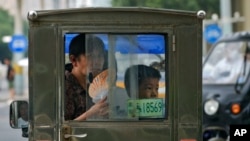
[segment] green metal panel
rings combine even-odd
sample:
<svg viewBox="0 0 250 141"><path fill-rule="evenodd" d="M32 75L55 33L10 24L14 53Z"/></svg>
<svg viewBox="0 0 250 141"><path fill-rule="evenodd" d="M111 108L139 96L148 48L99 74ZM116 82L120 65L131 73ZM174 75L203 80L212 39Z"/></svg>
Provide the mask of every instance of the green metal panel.
<svg viewBox="0 0 250 141"><path fill-rule="evenodd" d="M57 90L57 83L56 79L58 74L56 68L57 64L56 63L56 33L54 27L38 27L31 27L29 34L29 60L30 58L29 65L29 83L30 91L29 97L30 109L30 113L31 127L35 130L33 130L31 137L34 137L34 140L39 139L40 135L45 134L35 129L44 128L48 130L54 130L56 126L57 122L56 116L57 112L56 105L58 101L56 101L57 93L56 88ZM53 138L53 134L49 133L46 137Z"/></svg>
<svg viewBox="0 0 250 141"><path fill-rule="evenodd" d="M201 139L201 130L202 120L201 116L202 110L201 98L202 94L201 84L202 84L201 76L202 64L201 60L202 56L201 52L202 48L201 43L202 38L198 35L202 33L201 27L198 23L194 23L196 24L187 26L187 25L176 27L176 33L177 41L176 45L177 63L176 62L177 68L177 80L176 78L177 83L176 88L177 92L175 97L176 113L176 120L178 128L182 127L184 130L182 131L188 131L187 129L191 128L195 128L196 134L195 138ZM179 138L185 138L185 134L181 134L184 133L180 131Z"/></svg>

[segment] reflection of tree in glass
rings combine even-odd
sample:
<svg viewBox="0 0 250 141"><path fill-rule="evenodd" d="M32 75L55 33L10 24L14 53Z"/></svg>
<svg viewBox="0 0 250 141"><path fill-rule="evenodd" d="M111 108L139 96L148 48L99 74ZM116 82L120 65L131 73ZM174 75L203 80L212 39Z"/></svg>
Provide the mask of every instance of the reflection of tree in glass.
<svg viewBox="0 0 250 141"><path fill-rule="evenodd" d="M154 62L150 64L150 66L160 71L165 71L165 59L160 62Z"/></svg>

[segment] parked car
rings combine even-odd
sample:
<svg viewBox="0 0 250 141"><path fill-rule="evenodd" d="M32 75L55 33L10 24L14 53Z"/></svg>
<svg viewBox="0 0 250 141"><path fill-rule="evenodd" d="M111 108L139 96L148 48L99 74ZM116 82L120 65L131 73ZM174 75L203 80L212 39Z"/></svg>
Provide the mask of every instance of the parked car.
<svg viewBox="0 0 250 141"><path fill-rule="evenodd" d="M238 32L231 35L222 38L213 46L203 62L203 141L219 140L221 141L229 139L229 133L230 125L235 124L250 124L250 79L249 75L250 65L250 32Z"/></svg>

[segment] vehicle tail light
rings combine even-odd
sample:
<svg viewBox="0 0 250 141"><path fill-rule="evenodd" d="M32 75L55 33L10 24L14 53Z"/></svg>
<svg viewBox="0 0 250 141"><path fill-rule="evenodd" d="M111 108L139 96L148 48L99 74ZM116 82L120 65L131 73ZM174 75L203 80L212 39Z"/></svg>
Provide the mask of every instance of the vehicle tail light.
<svg viewBox="0 0 250 141"><path fill-rule="evenodd" d="M231 111L233 114L237 114L240 113L241 109L240 105L237 103L235 103L231 105Z"/></svg>

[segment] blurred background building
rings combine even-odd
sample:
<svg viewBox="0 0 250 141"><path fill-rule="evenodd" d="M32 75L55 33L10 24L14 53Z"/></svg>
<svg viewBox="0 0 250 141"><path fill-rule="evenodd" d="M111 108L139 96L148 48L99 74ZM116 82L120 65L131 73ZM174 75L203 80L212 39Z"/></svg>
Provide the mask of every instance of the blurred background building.
<svg viewBox="0 0 250 141"><path fill-rule="evenodd" d="M91 7L110 7L111 5L111 0L0 0L0 8L6 10L10 15L14 17L14 31L13 35L6 35L6 37L9 36L10 38L14 35L19 35L28 37L26 36L27 32L24 27L28 25L23 25L28 23L27 19L27 15L28 11L33 10L40 10L61 9L70 8ZM26 57L25 59L25 52L16 52L12 50L12 63L16 73L15 78L15 87L16 95L21 95L28 94L28 76L27 78L28 72L28 62ZM11 42L11 38L10 40L5 42ZM1 84L7 84L3 82L2 82ZM27 57L27 53L26 51L26 55ZM21 64L18 62L22 62ZM26 65L25 63L24 61L26 61Z"/></svg>
<svg viewBox="0 0 250 141"><path fill-rule="evenodd" d="M244 22L238 23L233 26L235 31L241 31L245 30L250 31L250 10L249 5L250 7L250 1L248 0L232 0L232 11L239 11L239 13L241 13L245 20Z"/></svg>

